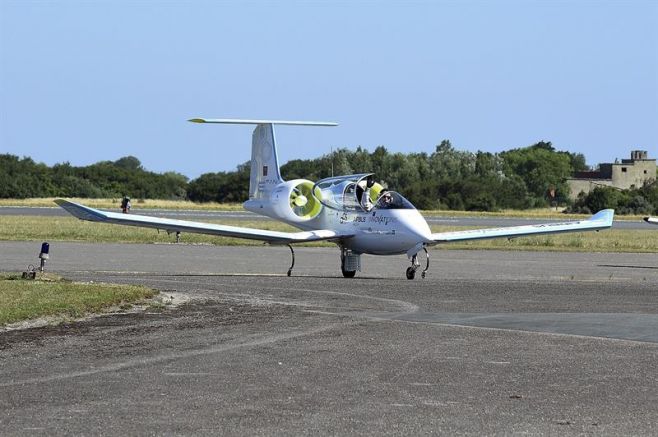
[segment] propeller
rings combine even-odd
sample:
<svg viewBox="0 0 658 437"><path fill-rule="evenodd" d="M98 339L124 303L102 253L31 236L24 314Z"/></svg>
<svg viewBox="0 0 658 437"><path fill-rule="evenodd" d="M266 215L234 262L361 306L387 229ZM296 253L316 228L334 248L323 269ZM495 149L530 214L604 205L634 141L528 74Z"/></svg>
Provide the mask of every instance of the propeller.
<svg viewBox="0 0 658 437"><path fill-rule="evenodd" d="M319 202L314 198L310 198L312 185L306 186L300 184L292 190L289 201L290 207L297 216L304 217L310 214L314 215L318 213Z"/></svg>

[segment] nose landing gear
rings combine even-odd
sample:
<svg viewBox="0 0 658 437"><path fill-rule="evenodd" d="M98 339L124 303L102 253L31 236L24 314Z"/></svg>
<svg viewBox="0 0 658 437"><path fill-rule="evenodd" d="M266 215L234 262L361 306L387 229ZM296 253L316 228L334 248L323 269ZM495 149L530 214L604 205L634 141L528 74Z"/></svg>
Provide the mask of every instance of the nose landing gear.
<svg viewBox="0 0 658 437"><path fill-rule="evenodd" d="M416 254L412 256L411 262L411 266L407 268L406 273L406 277L410 280L414 280L416 272L420 266L420 262L418 260L418 255ZM422 246L426 256L426 265L424 269L421 273L421 277L424 278L426 277L426 273L429 268L429 254L426 247Z"/></svg>
<svg viewBox="0 0 658 437"><path fill-rule="evenodd" d="M416 272L417 266L413 265L409 267L408 267L406 271L406 275L407 279L412 280L415 278L415 274Z"/></svg>

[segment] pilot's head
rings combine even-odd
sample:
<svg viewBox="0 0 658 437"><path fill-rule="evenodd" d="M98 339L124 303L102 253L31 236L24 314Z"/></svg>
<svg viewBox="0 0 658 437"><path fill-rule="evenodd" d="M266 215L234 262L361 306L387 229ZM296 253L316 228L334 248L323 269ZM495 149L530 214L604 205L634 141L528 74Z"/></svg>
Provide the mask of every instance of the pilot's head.
<svg viewBox="0 0 658 437"><path fill-rule="evenodd" d="M374 184L374 180L372 176L368 176L367 179L366 184L368 188L371 188Z"/></svg>

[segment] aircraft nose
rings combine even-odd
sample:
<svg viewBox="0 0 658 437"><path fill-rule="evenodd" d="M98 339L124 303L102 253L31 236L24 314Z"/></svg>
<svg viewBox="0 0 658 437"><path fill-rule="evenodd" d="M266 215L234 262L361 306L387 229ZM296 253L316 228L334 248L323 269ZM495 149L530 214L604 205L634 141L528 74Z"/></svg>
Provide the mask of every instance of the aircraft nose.
<svg viewBox="0 0 658 437"><path fill-rule="evenodd" d="M414 237L417 242L429 243L432 242L431 235L431 231L424 217L416 210L399 210L400 215L399 220L405 224L406 232Z"/></svg>

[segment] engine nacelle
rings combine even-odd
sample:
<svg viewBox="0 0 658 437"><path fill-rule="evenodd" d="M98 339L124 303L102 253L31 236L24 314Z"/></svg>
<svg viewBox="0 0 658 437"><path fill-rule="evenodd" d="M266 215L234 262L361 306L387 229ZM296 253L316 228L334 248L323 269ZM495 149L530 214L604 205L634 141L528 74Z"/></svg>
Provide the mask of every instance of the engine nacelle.
<svg viewBox="0 0 658 437"><path fill-rule="evenodd" d="M244 206L247 210L274 218L297 223L308 221L314 218L319 214L323 207L318 198L320 196L319 189L316 189L316 195L313 195L313 188L315 184L308 180L298 179L281 183L274 188L268 201L256 200L250 200L245 202Z"/></svg>

